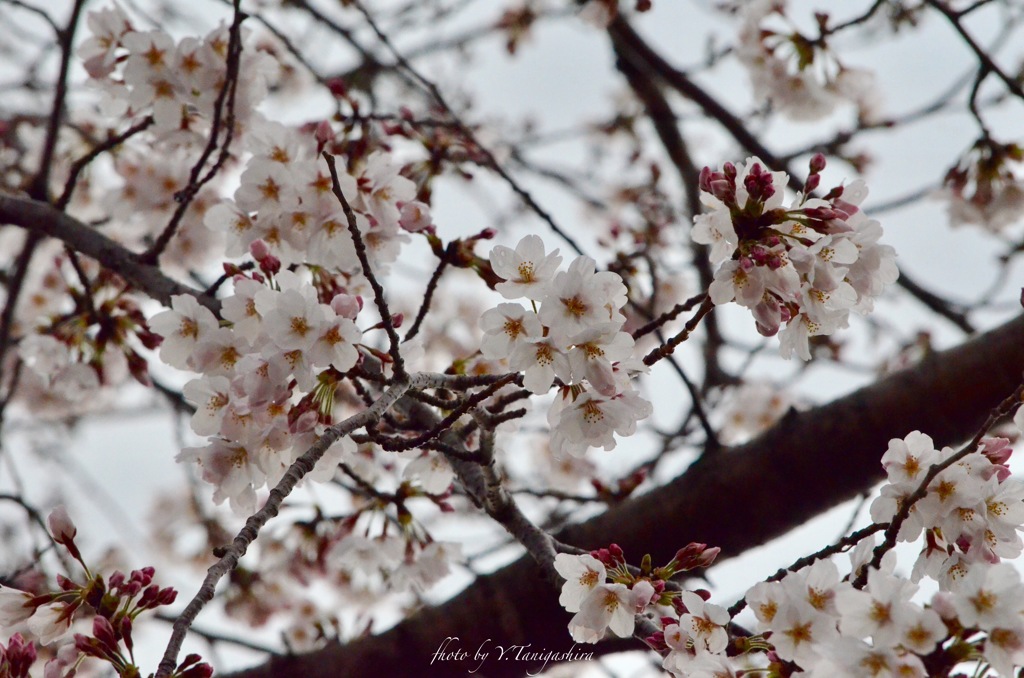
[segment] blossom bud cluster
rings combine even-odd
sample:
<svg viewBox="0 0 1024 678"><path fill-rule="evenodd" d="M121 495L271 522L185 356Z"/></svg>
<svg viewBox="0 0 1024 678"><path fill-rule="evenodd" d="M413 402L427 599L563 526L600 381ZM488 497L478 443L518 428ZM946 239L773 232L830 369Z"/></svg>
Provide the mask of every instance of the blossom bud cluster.
<svg viewBox="0 0 1024 678"><path fill-rule="evenodd" d="M506 359L512 370L523 371L525 388L538 395L548 391L557 377L563 384L547 417L552 431L552 450L581 456L591 446L601 446L610 451L616 445L614 434L626 436L634 434L637 421L651 415L652 407L631 385L630 376L646 368L633 358L634 342L630 334L621 330L626 318L619 310L626 304L626 289L620 277L614 272L597 272L594 260L580 255L563 271L558 270L561 259L556 250L546 255L542 239L532 234L522 239L514 250L500 245L494 247L489 257L494 273L505 280L494 287L505 299L529 299L531 308L515 303L502 303L484 313L480 322L484 333L480 352L488 359Z"/></svg>
<svg viewBox="0 0 1024 678"><path fill-rule="evenodd" d="M17 398L37 417L62 417L94 410L109 403L115 389L130 376L146 386L150 385L147 361L139 351L139 346L150 349L159 344L159 338L151 333L136 299L125 292L123 281L114 275L100 271L92 281L88 292L65 281L58 285L65 262L58 258L42 280L38 292L31 295L34 304L19 304L19 315L33 312L35 317L19 319L13 328L18 340L17 351L7 359L21 358L23 368L18 377ZM82 268L93 268L86 260Z"/></svg>
<svg viewBox="0 0 1024 678"><path fill-rule="evenodd" d="M84 570L85 583L81 584L67 577L57 575L57 590L35 593L0 586L0 627L7 629L24 627L30 642L19 632L12 635L6 648L0 645L0 675L20 678L30 676L29 670L37 656L35 644L50 645L58 643L68 635L77 616L87 611L92 618L92 636L75 632L73 643L64 644L46 664L43 674L48 678L63 678L75 675L82 658L93 657L110 663L119 675L141 675L132 662L134 620L141 612L172 604L178 593L172 588L159 586L153 582L155 571L151 566L133 570L128 576L116 570L107 578L90 571L75 542L77 529L63 506L59 506L48 516L47 525L55 543L65 548ZM192 670L174 674L191 678L209 678L213 669L193 654L179 667Z"/></svg>
<svg viewBox="0 0 1024 678"><path fill-rule="evenodd" d="M716 305L734 301L752 311L758 331L767 337L779 333L782 357L790 358L794 353L805 360L810 360L810 337L829 334L847 326L850 312L866 313L872 310L874 299L898 276L893 248L877 243L883 232L878 222L867 218L858 206L868 193L862 181L832 189L823 199L808 197L818 184L825 161L822 155L815 155L804 191L790 208L783 205L787 174L768 171L760 160L752 157L738 167L728 163L718 172L705 167L700 176L701 199L711 212L696 216L692 236L694 242L709 245L712 263L719 264L708 294Z"/></svg>
<svg viewBox="0 0 1024 678"><path fill-rule="evenodd" d="M1001 144L988 136L978 140L956 165L947 171L940 194L948 200L948 211L951 225L975 224L995 233L1019 222L1024 211L1024 148L1013 143Z"/></svg>

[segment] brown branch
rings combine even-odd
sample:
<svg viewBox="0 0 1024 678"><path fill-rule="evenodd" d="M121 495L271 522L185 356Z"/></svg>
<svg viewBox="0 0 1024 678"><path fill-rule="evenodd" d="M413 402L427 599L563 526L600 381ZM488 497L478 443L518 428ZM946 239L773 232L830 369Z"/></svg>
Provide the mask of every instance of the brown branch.
<svg viewBox="0 0 1024 678"><path fill-rule="evenodd" d="M992 73L998 78L1015 97L1024 100L1024 92L1019 81L1011 77L996 64L992 58L973 38L969 32L965 29L960 20L963 15L951 9L946 3L939 0L928 0L928 4L933 7L947 19L961 38L975 55L980 63L979 74L979 80L984 78L987 74Z"/></svg>
<svg viewBox="0 0 1024 678"><path fill-rule="evenodd" d="M385 291L378 280L370 264L365 244L360 233L354 213L341 187L334 157L325 151L323 156L328 166L332 179L332 190L342 207L347 220L347 225L362 272L373 290L375 304L381 317L381 324L389 338L389 354L392 360L392 370L396 378L400 379L406 377L404 362L400 350L400 343L386 299Z"/></svg>
<svg viewBox="0 0 1024 678"><path fill-rule="evenodd" d="M194 288L179 283L166 276L158 267L142 263L137 255L121 244L45 202L0 194L0 224L9 224L21 227L33 234L49 236L61 241L73 250L94 259L106 268L122 277L138 290L168 307L172 296L184 294L195 296L199 302L219 316L220 302Z"/></svg>

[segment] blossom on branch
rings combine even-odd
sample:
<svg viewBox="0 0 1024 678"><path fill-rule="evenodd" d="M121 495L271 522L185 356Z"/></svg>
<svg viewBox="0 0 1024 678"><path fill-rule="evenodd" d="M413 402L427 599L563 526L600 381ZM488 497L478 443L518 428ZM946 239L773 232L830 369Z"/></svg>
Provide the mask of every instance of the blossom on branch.
<svg viewBox="0 0 1024 678"><path fill-rule="evenodd" d="M758 158L750 158L738 167L727 163L720 172L704 168L700 178L702 201L712 212L694 217L693 241L711 246L711 261L720 264L708 293L716 306L733 301L753 312L758 332L767 337L779 333L781 353L785 359L795 354L805 361L811 358L810 341L813 336L828 335L847 326L850 312L867 313L873 308L873 301L897 276L892 247L876 243L882 231L876 222L866 218L857 206L867 194L862 181L835 188L823 199L810 197L810 189L817 184L826 161L819 155L811 159L811 173L804 191L788 209L783 200L788 177L782 172L769 172Z"/></svg>

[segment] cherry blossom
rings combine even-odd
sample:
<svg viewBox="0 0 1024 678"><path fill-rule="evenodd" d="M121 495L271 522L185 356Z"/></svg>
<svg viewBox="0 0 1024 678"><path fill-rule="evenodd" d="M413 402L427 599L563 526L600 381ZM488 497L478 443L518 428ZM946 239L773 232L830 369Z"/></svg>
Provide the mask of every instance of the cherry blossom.
<svg viewBox="0 0 1024 678"><path fill-rule="evenodd" d="M417 480L424 491L433 494L441 494L448 490L454 478L454 473L442 455L425 452L417 456L403 471L403 477Z"/></svg>
<svg viewBox="0 0 1024 678"><path fill-rule="evenodd" d="M523 297L536 301L542 300L546 293L546 286L552 279L562 260L557 249L546 255L543 240L537 235L528 235L521 240L514 250L497 244L490 253L490 262L495 274L505 279L494 288L507 299L514 299Z"/></svg>
<svg viewBox="0 0 1024 678"><path fill-rule="evenodd" d="M728 612L723 608L717 605L707 603L698 595L690 591L683 591L680 595L687 612L680 617L679 625L686 630L698 650L715 654L724 652L728 643L728 634L724 628L730 620Z"/></svg>
<svg viewBox="0 0 1024 678"><path fill-rule="evenodd" d="M34 614L36 608L29 604L33 596L27 592L5 586L0 588L0 623L5 627L12 627L26 620Z"/></svg>
<svg viewBox="0 0 1024 678"><path fill-rule="evenodd" d="M635 615L646 606L653 589L649 583L641 582L631 589L622 584L599 584L580 602L580 609L569 623L569 631L576 642L593 643L603 638L608 630L620 637L629 637L633 632L635 625Z"/></svg>
<svg viewBox="0 0 1024 678"><path fill-rule="evenodd" d="M618 311L625 304L625 288L618 275L608 272L595 272L595 261L582 255L574 260L567 270L557 273L548 286L538 316L540 321L557 336L573 336L593 325L603 323L624 323L625 317Z"/></svg>
<svg viewBox="0 0 1024 678"><path fill-rule="evenodd" d="M535 313L529 312L519 304L503 303L487 311L481 317L480 324L485 336L481 342L481 351L485 358L508 358L517 347L529 343L531 338L540 338L542 334L542 326Z"/></svg>
<svg viewBox="0 0 1024 678"><path fill-rule="evenodd" d="M548 419L553 431L552 445L555 450L574 455L583 454L588 447L602 447L608 451L616 447L615 435L628 436L635 432L637 421L646 418L652 411L651 404L633 391L626 391L607 398L595 393L585 392L573 397L571 389L566 389L566 393L556 400L549 412Z"/></svg>
<svg viewBox="0 0 1024 678"><path fill-rule="evenodd" d="M605 581L606 575L606 570L603 563L589 554L575 556L567 554L557 554L554 561L554 568L565 581L562 586L559 603L570 612L579 612L582 602L597 586Z"/></svg>
<svg viewBox="0 0 1024 678"><path fill-rule="evenodd" d="M801 34L794 29L782 31L765 27L766 20L786 17L786 3L773 0L757 0L744 4L737 56L748 70L755 95L767 101L794 120L809 121L828 116L840 103L851 102L857 106L859 117L872 120L878 116L878 105L873 76L869 71L843 66L829 49L824 36L818 40Z"/></svg>
<svg viewBox="0 0 1024 678"><path fill-rule="evenodd" d="M218 328L218 322L212 312L197 301L195 297L188 295L179 295L172 298L172 310L164 311L152 317L149 322L151 329L164 338L160 348L160 358L172 366L184 369L193 367L193 355L199 342Z"/></svg>

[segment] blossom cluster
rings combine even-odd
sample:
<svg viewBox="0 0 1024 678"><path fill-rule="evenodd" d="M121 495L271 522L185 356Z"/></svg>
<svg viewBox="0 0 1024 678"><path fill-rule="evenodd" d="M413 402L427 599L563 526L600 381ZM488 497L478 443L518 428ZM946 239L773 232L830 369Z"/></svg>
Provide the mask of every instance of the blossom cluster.
<svg viewBox="0 0 1024 678"><path fill-rule="evenodd" d="M1012 450L1005 438L989 438L982 441L980 450L967 455L945 468L929 483L927 494L913 505L897 536L900 541L915 541L924 535L925 545L914 567L915 580L927 575L938 580L944 588L953 590L975 563L998 563L1003 558L1017 558L1024 548L1019 532L1024 521L1024 482L1012 477L1007 466ZM893 439L882 460L889 479L871 506L871 519L881 523L890 521L919 486L933 465L947 463L955 453L951 448L935 449L930 436L915 431L903 439Z"/></svg>
<svg viewBox="0 0 1024 678"><path fill-rule="evenodd" d="M820 39L809 38L790 26L778 31L766 26L773 20L787 24L784 0L756 0L743 3L743 14L736 54L741 63L747 68L756 98L770 104L781 113L795 120L807 121L820 119L832 113L838 105L847 102L856 105L860 119L872 120L878 117L874 77L870 71L844 66L829 48L823 35Z"/></svg>
<svg viewBox="0 0 1024 678"><path fill-rule="evenodd" d="M340 377L355 365L360 333L354 322L360 306L357 299L342 292L323 302L315 288L299 274L282 269L270 279L239 274L234 281L234 293L223 300L222 314L227 324L222 327L211 311L189 295L173 297L172 307L149 320L152 330L163 337L159 355L167 365L203 374L184 385L184 398L196 407L191 426L198 435L213 436L208 446L183 449L177 460L194 461L201 465L203 478L216 487L214 498L218 504L227 499L238 512L255 510L257 488L277 482L300 453L314 441L318 427L329 420L334 390ZM314 479L329 479L342 454L355 452L351 440L344 437L331 448L311 474Z"/></svg>
<svg viewBox="0 0 1024 678"><path fill-rule="evenodd" d="M755 634L730 641L730 614L695 592L675 592L665 587L663 577L684 569L679 563L709 562L717 549L681 554L666 568L652 570L647 559L639 571L626 567L620 551L557 557L555 567L565 581L559 603L575 614L568 628L577 642L598 642L608 630L620 636L634 634L638 614L661 629L645 640L663 655L663 668L678 676L732 676L742 663L772 675L792 675L793 665L806 676L926 676L969 660L985 661L999 675L1010 675L1024 663L1024 584L1017 569L1000 559L1019 556L1024 518L1024 483L1010 477L1006 464L1011 452L1005 439L984 439L979 450L964 455L938 473L927 486L927 494L914 504L897 537L902 541L924 540L923 548L909 578L898 573L896 551L887 550L875 568L876 546L873 534L859 541L850 555L851 571L845 578L834 561L823 558L774 580L758 583L745 594L745 601L757 622ZM892 440L882 460L890 479L872 506L872 518L883 526L895 518L896 511L924 481L931 466L953 461L951 450L936 450L928 436L916 431L904 438ZM938 581L939 588L925 604L914 598L924 576Z"/></svg>
<svg viewBox="0 0 1024 678"><path fill-rule="evenodd" d="M489 258L494 273L504 280L494 287L505 299L530 299L530 309L518 303L502 303L484 313L479 321L484 332L480 350L486 359L505 359L513 371L523 371L525 388L538 395L548 392L557 377L561 382L559 393L547 416L552 433L552 450L581 456L589 447L600 446L610 451L616 445L614 434L626 436L634 434L637 422L651 414L652 407L632 386L630 376L646 368L633 357L634 342L630 334L621 330L626 319L620 310L626 304L626 288L617 273L596 270L595 260L579 255L564 271L557 270L562 260L557 251L546 253L541 238L534 235L524 237L514 249L499 245L493 248Z"/></svg>
<svg viewBox="0 0 1024 678"><path fill-rule="evenodd" d="M147 361L139 350L155 348L160 339L149 331L137 299L125 291L123 281L86 259L79 262L80 277L64 257L57 255L51 261L53 266L31 282L33 293L25 296L32 303L19 304L12 334L18 338L17 350L5 357L12 367L19 358L22 366L17 381L17 397L37 417L65 417L94 410L110 403L116 388L130 377L145 385L150 385ZM89 281L88 289L83 289L84 279Z"/></svg>
<svg viewBox="0 0 1024 678"><path fill-rule="evenodd" d="M784 206L784 192L788 179L784 172L771 172L756 156L737 167L728 162L720 172L705 168L700 175L701 200L710 211L695 217L692 240L709 246L712 263L720 265L708 292L715 305L735 301L753 313L758 331L766 337L779 333L781 353L786 359L794 355L810 360L810 337L829 334L847 326L850 312L866 313L872 310L875 298L898 277L893 248L878 243L883 230L877 221L867 218L858 206L868 194L862 180L834 188L822 199L809 195L817 186L826 160L819 154L810 159L810 174L802 192L791 206Z"/></svg>
<svg viewBox="0 0 1024 678"><path fill-rule="evenodd" d="M136 115L151 112L158 133L188 138L204 132L203 128L214 119L216 106L228 77L230 29L222 25L201 39L187 37L177 42L164 31L137 31L121 8L115 6L88 13L87 22L92 34L78 49L78 56L83 59L86 70L104 91L104 105L110 114L128 113ZM273 59L265 53L253 50L241 50L238 67L247 76L235 80L231 95L231 113L236 122L244 122L264 97L275 67Z"/></svg>
<svg viewBox="0 0 1024 678"><path fill-rule="evenodd" d="M1024 484L1010 476L1006 465L1012 452L1006 439L983 439L979 452L971 452L947 467L928 483L926 495L911 506L909 516L900 527L897 540L925 542L909 579L897 573L895 551L886 552L878 569L869 566L875 546L873 537L862 540L851 554L852 576L869 567L863 588L855 588L849 578L841 578L835 563L824 559L788 575L780 581L756 584L745 597L763 633L770 632L770 641L778 658L798 663L810 675L888 675L929 676L925 661L957 663L968 657L982 658L1000 675L1013 675L1014 668L1024 664L1024 585L1016 568L999 560L1019 556L1021 549L1020 531L1024 522ZM886 525L922 483L932 466L952 461L952 449L936 450L928 436L916 431L901 439L892 439L882 461L889 479L871 506L872 519ZM938 581L939 589L925 606L912 599L925 576Z"/></svg>
<svg viewBox="0 0 1024 678"><path fill-rule="evenodd" d="M945 177L940 195L948 201L948 209L951 225L976 224L995 234L1020 221L1024 208L1024 149L1016 144L1002 144L987 136L976 142L954 167L950 168Z"/></svg>
<svg viewBox="0 0 1024 678"><path fill-rule="evenodd" d="M251 154L233 198L211 208L204 219L209 229L226 234L228 256L244 256L251 244L259 239L284 266L300 263L323 267L350 279L349 288L358 289L363 277L343 204L336 195L332 176L317 150L334 138L328 125L320 125L315 135L257 118L252 121L245 145ZM384 151L374 151L350 174L338 168L338 187L350 206L369 260L376 274L385 273L389 264L396 260L402 244L410 240L406 232L418 232L432 227L428 205L416 199L416 184L400 173L401 167Z"/></svg>
<svg viewBox="0 0 1024 678"><path fill-rule="evenodd" d="M1024 666L1024 585L1016 568L1006 563L982 563L963 576L954 591L938 591L925 606L913 600L919 585L896 573L894 553L889 551L878 569L871 568L862 590L841 577L832 561L819 561L776 582L758 584L745 596L764 635L770 633L771 649L779 659L795 662L811 676L930 676L924 659L951 667L967 658L983 659L1001 676L1013 675L1014 667ZM854 551L854 567L869 556L873 540L866 540Z"/></svg>
<svg viewBox="0 0 1024 678"><path fill-rule="evenodd" d="M692 668L691 655L700 654L701 661L724 652L729 641L725 625L731 620L725 608L707 602L707 591L681 591L668 587L669 580L678 573L710 566L721 550L692 542L680 551L664 567L652 568L649 557L645 557L639 573L628 566L622 549L613 543L609 548L582 555L558 554L553 565L564 581L558 602L568 611L576 613L569 624L569 631L576 642L596 643L605 637L608 631L619 637L628 637L634 634L637 615L657 615L664 630L647 640L650 645L666 652L665 667L679 666Z"/></svg>

